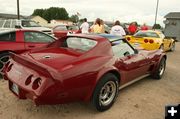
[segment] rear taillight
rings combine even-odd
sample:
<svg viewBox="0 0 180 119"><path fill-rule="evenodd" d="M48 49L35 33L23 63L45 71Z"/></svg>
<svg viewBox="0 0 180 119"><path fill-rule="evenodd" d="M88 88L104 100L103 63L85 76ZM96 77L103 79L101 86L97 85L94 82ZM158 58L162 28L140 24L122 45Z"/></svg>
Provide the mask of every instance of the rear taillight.
<svg viewBox="0 0 180 119"><path fill-rule="evenodd" d="M148 43L148 39L144 39L144 42L147 43Z"/></svg>
<svg viewBox="0 0 180 119"><path fill-rule="evenodd" d="M8 80L8 77L5 75L3 75L4 80Z"/></svg>
<svg viewBox="0 0 180 119"><path fill-rule="evenodd" d="M154 40L150 39L149 42L149 43L153 44L151 43L154 43Z"/></svg>
<svg viewBox="0 0 180 119"><path fill-rule="evenodd" d="M127 37L127 40L130 41L132 39L129 37Z"/></svg>
<svg viewBox="0 0 180 119"><path fill-rule="evenodd" d="M33 75L32 75L28 76L28 77L25 82L25 85L29 85L31 83Z"/></svg>
<svg viewBox="0 0 180 119"><path fill-rule="evenodd" d="M34 90L38 89L42 82L41 78L38 78L34 80L32 87Z"/></svg>
<svg viewBox="0 0 180 119"><path fill-rule="evenodd" d="M12 68L13 64L10 64L7 68L7 70L5 71L9 72Z"/></svg>

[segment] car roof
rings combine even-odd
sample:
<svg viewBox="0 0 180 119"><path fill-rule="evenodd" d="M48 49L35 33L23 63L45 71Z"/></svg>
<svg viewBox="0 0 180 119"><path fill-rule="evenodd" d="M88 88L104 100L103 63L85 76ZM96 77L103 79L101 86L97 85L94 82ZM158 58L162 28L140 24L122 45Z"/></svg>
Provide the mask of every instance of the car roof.
<svg viewBox="0 0 180 119"><path fill-rule="evenodd" d="M31 31L40 32L42 31L28 29L22 29L8 28L4 28L0 29L0 34L2 34L11 32L24 31Z"/></svg>
<svg viewBox="0 0 180 119"><path fill-rule="evenodd" d="M7 28L3 28L1 29L0 30L0 34L8 33L11 32L15 32L17 30L14 28L9 28L5 29Z"/></svg>

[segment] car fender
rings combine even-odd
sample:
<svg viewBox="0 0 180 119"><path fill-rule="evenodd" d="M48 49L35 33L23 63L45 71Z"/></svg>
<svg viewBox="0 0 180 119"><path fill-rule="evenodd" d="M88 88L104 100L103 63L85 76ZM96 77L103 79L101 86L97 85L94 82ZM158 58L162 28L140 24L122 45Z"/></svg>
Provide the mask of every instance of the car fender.
<svg viewBox="0 0 180 119"><path fill-rule="evenodd" d="M167 55L165 53L161 53L163 54L159 56L159 59L155 66L153 72L152 70L152 74L156 71L159 65L162 58L165 57L166 61L167 59Z"/></svg>
<svg viewBox="0 0 180 119"><path fill-rule="evenodd" d="M95 89L97 84L101 78L102 77L106 74L108 73L112 73L116 75L119 79L119 84L120 82L120 73L117 68L113 67L105 67L107 68L102 68L98 73L96 79L95 79L91 89L89 93L85 96L84 101L88 101L92 99L91 98Z"/></svg>

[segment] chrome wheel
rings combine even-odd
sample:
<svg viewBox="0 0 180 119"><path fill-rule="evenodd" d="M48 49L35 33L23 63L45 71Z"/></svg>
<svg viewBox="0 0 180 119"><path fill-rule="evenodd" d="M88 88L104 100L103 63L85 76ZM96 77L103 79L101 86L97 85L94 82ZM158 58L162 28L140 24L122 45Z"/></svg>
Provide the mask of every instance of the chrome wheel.
<svg viewBox="0 0 180 119"><path fill-rule="evenodd" d="M0 71L3 69L4 65L8 62L10 58L9 55L5 55L1 57L0 58Z"/></svg>
<svg viewBox="0 0 180 119"><path fill-rule="evenodd" d="M102 88L100 92L99 99L99 104L103 106L106 106L110 104L113 100L116 94L116 88L117 90L116 85L114 81L108 81Z"/></svg>
<svg viewBox="0 0 180 119"><path fill-rule="evenodd" d="M9 55L4 55L6 56L2 56L0 59L1 62L6 63L8 62L10 58Z"/></svg>

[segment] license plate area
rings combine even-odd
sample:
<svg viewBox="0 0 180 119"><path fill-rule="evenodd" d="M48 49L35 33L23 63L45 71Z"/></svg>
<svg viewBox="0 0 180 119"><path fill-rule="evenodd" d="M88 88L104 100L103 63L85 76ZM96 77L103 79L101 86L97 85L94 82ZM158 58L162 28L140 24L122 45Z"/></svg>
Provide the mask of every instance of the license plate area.
<svg viewBox="0 0 180 119"><path fill-rule="evenodd" d="M10 88L12 92L13 91L16 95L19 95L19 89L18 85L17 85L14 83L13 82Z"/></svg>

